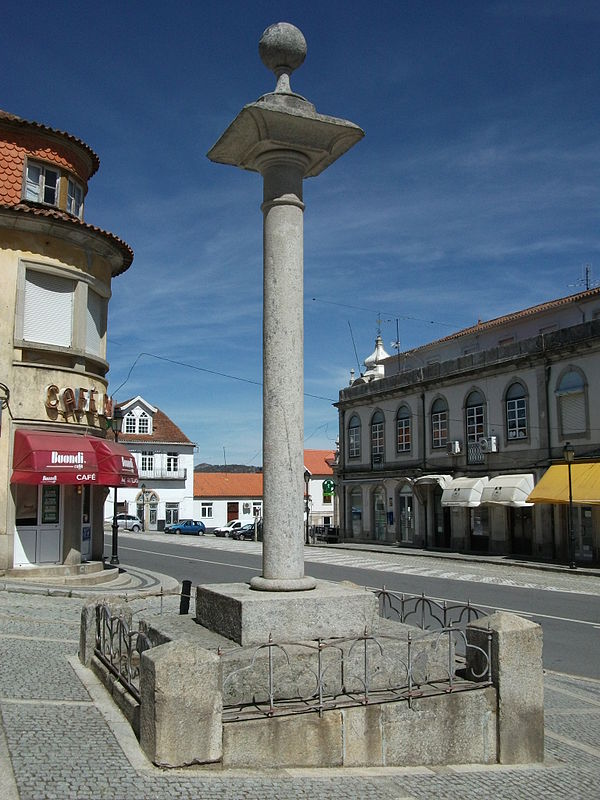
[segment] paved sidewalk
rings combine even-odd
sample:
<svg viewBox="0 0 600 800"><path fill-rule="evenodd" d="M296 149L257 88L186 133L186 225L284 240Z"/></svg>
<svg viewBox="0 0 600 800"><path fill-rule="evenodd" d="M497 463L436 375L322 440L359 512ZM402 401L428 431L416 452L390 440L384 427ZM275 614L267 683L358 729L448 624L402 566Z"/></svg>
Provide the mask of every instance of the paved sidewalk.
<svg viewBox="0 0 600 800"><path fill-rule="evenodd" d="M506 766L343 770L223 771L212 768L163 771L148 764L129 728L102 688L76 660L81 599L0 591L0 797L4 800L182 800L205 798L216 800L314 798L318 800L432 798L474 800L491 797L597 800L600 781L600 682L550 673L546 674L546 762L542 765L511 767ZM130 605L140 615L158 612L159 598L135 598ZM167 597L163 603L174 611L179 607L177 597Z"/></svg>

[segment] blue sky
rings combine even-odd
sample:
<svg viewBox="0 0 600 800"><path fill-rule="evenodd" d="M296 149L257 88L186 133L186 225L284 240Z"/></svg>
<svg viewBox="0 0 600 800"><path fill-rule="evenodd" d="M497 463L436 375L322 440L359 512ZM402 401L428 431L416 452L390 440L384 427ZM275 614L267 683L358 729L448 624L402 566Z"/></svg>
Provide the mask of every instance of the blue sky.
<svg viewBox="0 0 600 800"><path fill-rule="evenodd" d="M136 252L132 268L114 282L109 314L110 389L120 401L139 393L166 412L198 446L197 462L261 464L262 185L260 176L210 162L205 155L243 106L274 88L274 79L257 56L258 39L267 25L284 19L299 26L309 43L306 61L291 79L294 90L311 100L319 112L347 118L363 127L367 136L321 176L305 181L305 444L313 449L334 447L338 418L332 402L356 365L353 338L361 361L372 351L380 312L383 342L390 353L398 324L402 349L409 349L484 319L578 291L585 263L600 280L600 4L575 0L357 2L212 2L72 2L31 2L3 7L0 35L0 108L75 134L100 155L101 169L90 183L85 219L124 238Z"/></svg>

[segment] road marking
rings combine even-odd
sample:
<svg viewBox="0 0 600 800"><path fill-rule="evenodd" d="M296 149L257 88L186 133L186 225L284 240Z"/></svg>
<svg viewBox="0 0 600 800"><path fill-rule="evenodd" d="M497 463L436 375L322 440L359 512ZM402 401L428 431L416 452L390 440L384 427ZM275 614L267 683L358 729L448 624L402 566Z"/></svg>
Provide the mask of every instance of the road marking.
<svg viewBox="0 0 600 800"><path fill-rule="evenodd" d="M154 551L138 548L126 547L120 546L119 551L127 550L140 553L149 554L189 561L195 561L202 563L231 567L252 571L256 573L260 571L260 569L256 567L251 567L225 562L212 561L207 559L196 558L191 556L183 556L161 552Z"/></svg>

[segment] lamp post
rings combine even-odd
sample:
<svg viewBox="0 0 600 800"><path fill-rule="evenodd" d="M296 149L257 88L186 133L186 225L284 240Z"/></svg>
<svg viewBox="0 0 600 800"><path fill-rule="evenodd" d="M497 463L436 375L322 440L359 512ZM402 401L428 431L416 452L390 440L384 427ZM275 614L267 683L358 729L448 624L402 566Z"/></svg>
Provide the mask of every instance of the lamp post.
<svg viewBox="0 0 600 800"><path fill-rule="evenodd" d="M114 486L113 507L112 540L112 551L110 561L112 565L119 565L118 550L118 525L117 514L118 510L117 505L117 485ZM122 429L123 417L121 410L114 406L113 415L111 425L115 440L115 443L118 443L118 436Z"/></svg>
<svg viewBox="0 0 600 800"><path fill-rule="evenodd" d="M568 560L570 569L576 569L574 546L573 504L572 491L572 478L571 465L575 458L575 449L567 441L563 449L563 457L567 464L568 470L569 507L568 510Z"/></svg>
<svg viewBox="0 0 600 800"><path fill-rule="evenodd" d="M305 512L306 516L305 525L305 542L308 546L309 542L309 501L310 499L309 488L311 473L306 469L304 473L305 487Z"/></svg>

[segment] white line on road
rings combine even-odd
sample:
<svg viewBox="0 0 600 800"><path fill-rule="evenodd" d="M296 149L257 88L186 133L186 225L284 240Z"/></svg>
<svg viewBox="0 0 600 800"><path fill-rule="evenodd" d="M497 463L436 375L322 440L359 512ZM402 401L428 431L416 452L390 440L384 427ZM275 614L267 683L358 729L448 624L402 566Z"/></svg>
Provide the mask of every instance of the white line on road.
<svg viewBox="0 0 600 800"><path fill-rule="evenodd" d="M517 614L524 617L533 617L538 618L591 626L596 629L599 627L597 621L589 621L563 617L516 609L499 607L483 604L475 604L481 608L487 608L499 611L504 611ZM195 562L236 568L251 571L255 573L259 571L256 567L251 567L225 562L214 561L187 556L182 556L170 554L138 548L123 547L119 549L161 556L166 556L183 560ZM459 603L464 601L453 600L446 598L432 598L441 602L445 601L449 603Z"/></svg>
<svg viewBox="0 0 600 800"><path fill-rule="evenodd" d="M120 546L119 551L129 550L129 551L155 555L159 556L179 559L189 561L231 567L253 571L255 573L260 570L255 567L251 567L225 562L213 561L205 559L196 558L189 556L183 556L137 548L125 547Z"/></svg>

